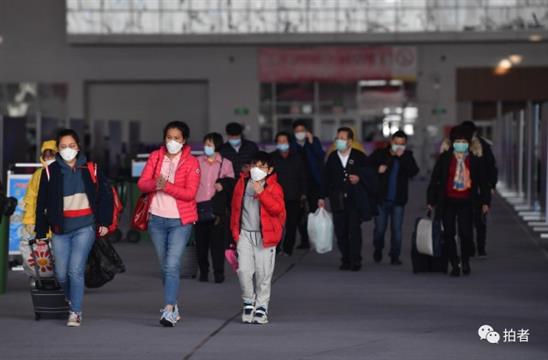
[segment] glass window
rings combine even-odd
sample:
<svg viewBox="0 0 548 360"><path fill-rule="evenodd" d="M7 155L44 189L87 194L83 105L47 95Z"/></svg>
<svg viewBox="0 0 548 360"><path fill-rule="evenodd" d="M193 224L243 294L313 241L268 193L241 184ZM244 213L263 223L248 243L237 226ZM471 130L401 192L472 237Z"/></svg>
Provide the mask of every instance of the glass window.
<svg viewBox="0 0 548 360"><path fill-rule="evenodd" d="M78 34L103 34L132 32L145 34L158 32L171 34L276 33L344 33L367 32L380 33L395 32L438 31L476 31L537 29L548 27L548 0L390 0L273 0L265 1L243 0L78 0L66 0L67 18L67 32ZM136 26L128 26L120 13L138 13L138 21L147 21ZM89 22L90 12L98 14L103 26L96 26L96 20ZM177 16L187 18L189 22L173 21Z"/></svg>

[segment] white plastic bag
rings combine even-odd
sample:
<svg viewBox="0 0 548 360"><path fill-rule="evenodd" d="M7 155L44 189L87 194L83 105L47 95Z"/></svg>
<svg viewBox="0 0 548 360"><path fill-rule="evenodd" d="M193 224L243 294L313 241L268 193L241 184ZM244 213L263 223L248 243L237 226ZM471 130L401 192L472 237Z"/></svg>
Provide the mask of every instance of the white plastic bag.
<svg viewBox="0 0 548 360"><path fill-rule="evenodd" d="M334 236L334 227L332 218L332 214L323 208L318 208L315 213L308 214L307 229L310 242L317 253L322 254L332 251Z"/></svg>
<svg viewBox="0 0 548 360"><path fill-rule="evenodd" d="M433 256L434 252L433 248L432 233L433 221L429 218L422 218L417 222L416 237L416 243L417 251L422 254L426 255Z"/></svg>

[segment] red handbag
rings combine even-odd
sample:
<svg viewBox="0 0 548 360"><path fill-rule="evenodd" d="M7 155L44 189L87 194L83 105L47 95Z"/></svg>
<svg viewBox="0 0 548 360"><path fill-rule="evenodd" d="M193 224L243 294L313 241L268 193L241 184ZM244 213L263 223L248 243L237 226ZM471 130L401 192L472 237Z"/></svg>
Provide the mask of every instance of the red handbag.
<svg viewBox="0 0 548 360"><path fill-rule="evenodd" d="M132 220L131 225L133 229L142 231L146 231L148 226L149 213L150 203L150 197L146 194L142 194L139 198L137 202L132 216Z"/></svg>
<svg viewBox="0 0 548 360"><path fill-rule="evenodd" d="M139 198L136 203L136 205L132 215L131 222L131 227L136 230L142 231L146 231L148 227L149 214L149 210L152 197L147 193L143 193ZM155 165L154 175L156 173L156 169L160 160Z"/></svg>

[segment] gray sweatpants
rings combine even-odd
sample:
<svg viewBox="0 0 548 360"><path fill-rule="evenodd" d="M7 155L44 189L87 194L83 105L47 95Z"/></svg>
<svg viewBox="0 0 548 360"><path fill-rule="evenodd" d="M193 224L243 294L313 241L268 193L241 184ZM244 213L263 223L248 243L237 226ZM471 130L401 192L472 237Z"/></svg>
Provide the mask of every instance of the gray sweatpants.
<svg viewBox="0 0 548 360"><path fill-rule="evenodd" d="M276 247L263 248L262 237L259 232L249 232L242 229L240 235L237 245L238 260L239 264L238 275L242 292L242 298L244 302L255 304L255 307L264 307L267 311L270 298L271 286L271 282L275 264Z"/></svg>

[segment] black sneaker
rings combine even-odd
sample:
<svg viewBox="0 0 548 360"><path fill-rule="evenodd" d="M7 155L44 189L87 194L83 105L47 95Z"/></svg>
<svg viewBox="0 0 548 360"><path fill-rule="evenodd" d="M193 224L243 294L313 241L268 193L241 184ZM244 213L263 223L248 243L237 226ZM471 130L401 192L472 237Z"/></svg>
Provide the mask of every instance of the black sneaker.
<svg viewBox="0 0 548 360"><path fill-rule="evenodd" d="M456 265L452 265L452 269L450 273L450 276L453 277L459 277L461 275L460 270L460 266Z"/></svg>
<svg viewBox="0 0 548 360"><path fill-rule="evenodd" d="M373 258L376 263L380 263L382 260L383 255L382 254L382 250L375 249L373 256Z"/></svg>
<svg viewBox="0 0 548 360"><path fill-rule="evenodd" d="M215 283L223 283L225 279L224 274L214 274L214 279Z"/></svg>
<svg viewBox="0 0 548 360"><path fill-rule="evenodd" d="M261 306L262 307L258 307L255 311L253 321L254 324L266 324L268 323L268 319L267 312L265 308Z"/></svg>
<svg viewBox="0 0 548 360"><path fill-rule="evenodd" d="M392 258L391 256L391 265L402 265L402 264L401 260L397 257L393 256Z"/></svg>
<svg viewBox="0 0 548 360"><path fill-rule="evenodd" d="M360 264L354 264L356 265L352 265L350 269L352 271L356 272L361 270L362 269L362 265Z"/></svg>
<svg viewBox="0 0 548 360"><path fill-rule="evenodd" d="M306 249L310 249L310 245L308 244L299 244L301 245L297 246L297 249L301 250Z"/></svg>
<svg viewBox="0 0 548 360"><path fill-rule="evenodd" d="M470 266L469 261L463 261L462 264L462 271L463 275L470 275L471 271L471 270Z"/></svg>
<svg viewBox="0 0 548 360"><path fill-rule="evenodd" d="M198 280L201 282L208 282L208 280L209 274L205 272L200 272L200 275Z"/></svg>
<svg viewBox="0 0 548 360"><path fill-rule="evenodd" d="M478 257L481 259L485 259L487 256L487 254L485 250L478 250Z"/></svg>

